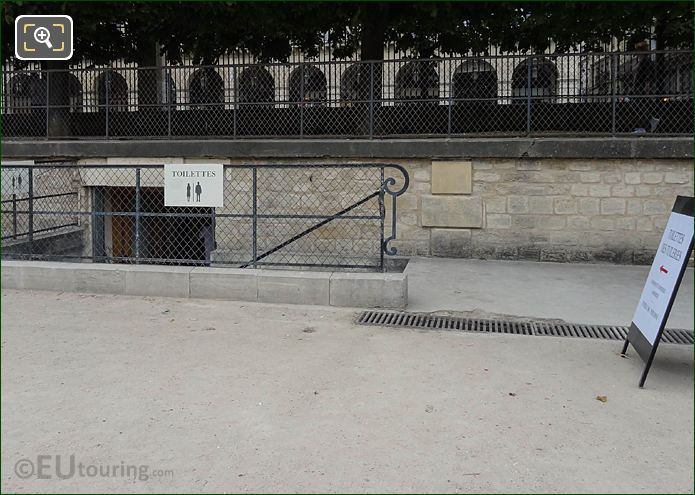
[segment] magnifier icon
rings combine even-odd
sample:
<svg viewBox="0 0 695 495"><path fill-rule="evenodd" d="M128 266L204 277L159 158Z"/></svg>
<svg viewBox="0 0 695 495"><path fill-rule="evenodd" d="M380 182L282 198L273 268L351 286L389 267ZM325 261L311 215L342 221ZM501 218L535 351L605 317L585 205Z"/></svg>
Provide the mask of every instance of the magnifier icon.
<svg viewBox="0 0 695 495"><path fill-rule="evenodd" d="M43 27L38 27L34 32L34 38L36 42L45 44L50 49L52 49L52 45L50 41L50 32L47 28Z"/></svg>

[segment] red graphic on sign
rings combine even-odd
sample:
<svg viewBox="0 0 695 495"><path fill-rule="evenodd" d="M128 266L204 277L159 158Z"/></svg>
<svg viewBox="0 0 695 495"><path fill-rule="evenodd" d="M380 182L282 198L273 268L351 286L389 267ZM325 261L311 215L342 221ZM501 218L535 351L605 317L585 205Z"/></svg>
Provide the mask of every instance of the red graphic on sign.
<svg viewBox="0 0 695 495"><path fill-rule="evenodd" d="M659 269L660 272L664 273L668 273L668 271L662 264Z"/></svg>

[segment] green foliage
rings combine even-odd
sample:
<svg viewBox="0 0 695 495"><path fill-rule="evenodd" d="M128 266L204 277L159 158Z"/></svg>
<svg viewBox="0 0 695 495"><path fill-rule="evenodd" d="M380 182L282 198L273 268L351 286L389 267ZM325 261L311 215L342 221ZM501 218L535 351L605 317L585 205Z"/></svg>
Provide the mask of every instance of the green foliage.
<svg viewBox="0 0 695 495"><path fill-rule="evenodd" d="M196 63L213 64L222 54L238 49L246 49L263 61L288 60L294 46L314 56L325 43L332 48L337 58L348 58L357 52L377 54L384 42L394 42L397 48L425 57L439 50L445 53L484 53L492 44L504 51L539 51L548 48L552 38L558 51L566 51L583 41L588 48L596 49L613 37L630 41L644 39L655 29L660 47L691 47L693 39L693 8L690 2L649 3L505 2L302 3L188 2L141 3L137 2L53 3L10 1L2 3L3 55L5 60L10 59L14 49L12 33L14 18L22 14L63 13L71 15L75 23L75 61L85 57L99 64L123 57L129 61L142 59L143 51L153 50L156 42L170 61L178 62L187 54ZM370 43L372 51L364 51Z"/></svg>

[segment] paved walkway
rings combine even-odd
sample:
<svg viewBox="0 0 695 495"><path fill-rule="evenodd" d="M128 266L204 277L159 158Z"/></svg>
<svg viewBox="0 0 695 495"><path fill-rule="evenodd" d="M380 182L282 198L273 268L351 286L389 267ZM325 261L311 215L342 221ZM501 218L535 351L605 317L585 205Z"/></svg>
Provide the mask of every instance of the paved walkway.
<svg viewBox="0 0 695 495"><path fill-rule="evenodd" d="M438 311L473 312L477 314L504 314L518 316L559 319L575 323L621 325L629 325L649 270L649 266L620 266L604 264L576 264L448 259L440 258L412 258L409 267L409 311ZM689 268L684 278L667 327L693 329L693 269Z"/></svg>
<svg viewBox="0 0 695 495"><path fill-rule="evenodd" d="M197 300L68 294L6 290L2 292L2 418L1 489L3 493L248 492L693 492L693 363L691 346L662 345L644 390L636 388L643 363L634 356L619 358L620 342L369 327L354 325L355 310ZM517 307L480 299L490 309L510 311ZM56 478L56 455L62 456L62 479ZM109 476L88 474L116 465ZM42 459L44 479L37 479L38 456ZM69 455L75 455L76 470L70 476ZM552 292L548 287L534 298L541 300ZM470 291L465 276L456 287ZM451 270L468 264L451 261ZM565 283L546 275L559 288ZM515 285L501 285L511 294ZM536 305L518 310L536 312ZM517 289L530 286L519 279Z"/></svg>

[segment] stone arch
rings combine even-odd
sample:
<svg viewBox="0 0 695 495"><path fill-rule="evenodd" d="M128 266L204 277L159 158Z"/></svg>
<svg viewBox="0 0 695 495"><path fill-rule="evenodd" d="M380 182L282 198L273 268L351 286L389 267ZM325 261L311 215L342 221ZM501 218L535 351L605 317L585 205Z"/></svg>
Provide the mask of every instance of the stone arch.
<svg viewBox="0 0 695 495"><path fill-rule="evenodd" d="M327 82L325 74L317 67L309 64L300 66L296 68L290 73L289 80L289 101L296 104L320 105L325 104L327 100Z"/></svg>
<svg viewBox="0 0 695 495"><path fill-rule="evenodd" d="M456 68L452 77L452 88L453 98L458 99L496 99L498 95L498 84L497 73L494 67L489 63L481 59L476 58L464 61Z"/></svg>
<svg viewBox="0 0 695 495"><path fill-rule="evenodd" d="M555 65L551 61L544 57L529 57L516 66L512 75L512 96L517 98L522 97L544 97L551 101L555 97L557 93L558 71ZM530 83L529 80L529 64L530 66Z"/></svg>
<svg viewBox="0 0 695 495"><path fill-rule="evenodd" d="M128 107L128 85L124 77L117 72L111 69L107 69L99 74L95 82L98 102L100 110L104 110L107 103L107 93L108 95L108 101L109 111L127 111Z"/></svg>
<svg viewBox="0 0 695 495"><path fill-rule="evenodd" d="M10 79L7 90L7 103L8 113L31 113L35 107L45 107L46 103L46 80L41 78L38 73L31 72L17 74Z"/></svg>
<svg viewBox="0 0 695 495"><path fill-rule="evenodd" d="M238 78L239 95L238 100L241 103L261 103L270 104L274 103L275 97L275 81L273 76L265 67L259 66L253 66L243 69Z"/></svg>
<svg viewBox="0 0 695 495"><path fill-rule="evenodd" d="M222 106L224 102L224 82L221 76L211 67L206 67L195 70L189 79L189 100L192 105L202 109L209 108L216 106Z"/></svg>
<svg viewBox="0 0 695 495"><path fill-rule="evenodd" d="M340 80L340 98L343 103L350 105L357 101L365 99L368 95L370 79L370 67L366 64L352 64L344 70Z"/></svg>
<svg viewBox="0 0 695 495"><path fill-rule="evenodd" d="M439 76L436 70L434 61L428 60L414 60L401 67L396 74L395 83L395 98L402 101L435 100L439 99ZM432 102L436 104L439 102Z"/></svg>

